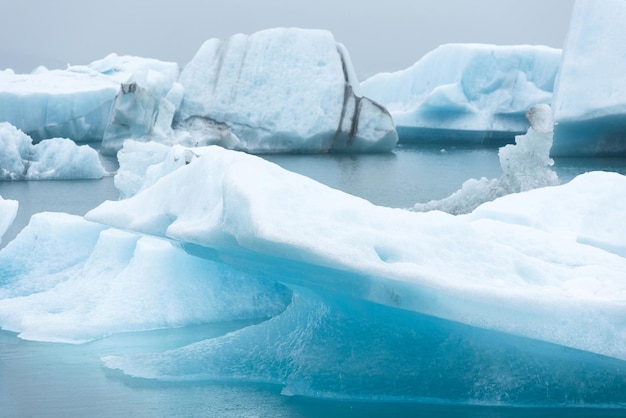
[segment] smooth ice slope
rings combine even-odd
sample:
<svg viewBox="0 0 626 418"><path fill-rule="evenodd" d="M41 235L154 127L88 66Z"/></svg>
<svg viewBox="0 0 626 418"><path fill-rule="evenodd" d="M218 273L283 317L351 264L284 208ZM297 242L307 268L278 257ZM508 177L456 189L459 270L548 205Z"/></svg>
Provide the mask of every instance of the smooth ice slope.
<svg viewBox="0 0 626 418"><path fill-rule="evenodd" d="M10 70L0 71L0 121L9 122L29 135L36 141L56 137L69 138L77 142L100 142L105 138L103 149L112 152L121 148L121 137L142 137L156 134L168 134L176 108L182 99L182 87L176 83L179 73L178 64L143 58L111 54L105 58L84 66L71 66L64 70L48 70L41 68L30 74L15 74Z"/></svg>
<svg viewBox="0 0 626 418"><path fill-rule="evenodd" d="M565 45L553 102L555 117L557 124L553 155L626 155L626 123L624 119L626 112L626 84L623 77L626 72L626 57L623 53L626 36L626 2L618 0L594 1L590 0L576 0Z"/></svg>
<svg viewBox="0 0 626 418"><path fill-rule="evenodd" d="M13 180L81 179L93 179L103 177L106 173L101 163L98 152L86 145L78 146L71 139L63 138L55 138L44 140L34 146L30 137L8 123L0 122L0 181Z"/></svg>
<svg viewBox="0 0 626 418"><path fill-rule="evenodd" d="M624 245L623 217L626 207L614 198L626 192L626 177L615 174L597 173L582 176L569 185L569 193L576 198L576 204L557 208L554 217L581 219L557 232L535 227L532 217L522 225L496 213L476 218L458 217L439 212L417 213L375 206L366 201L329 188L253 156L212 147L209 152L162 178L151 187L127 200L106 202L86 215L88 219L121 228L159 236L165 236L187 243L188 250L203 253L202 248L214 248L220 260L271 272L290 263L297 263L293 271L276 275L282 282L331 289L335 293L345 292L356 297L445 319L626 359L626 340L624 331L626 259L606 250L607 240L612 248ZM532 191L523 194L523 205L532 209L543 196ZM307 275L307 265L336 271L332 273ZM612 228L619 229L608 241L602 232ZM542 193L561 193L557 187L543 189ZM578 227L588 225L582 234ZM615 209L604 212L607 205Z"/></svg>
<svg viewBox="0 0 626 418"><path fill-rule="evenodd" d="M205 42L181 74L180 81L186 92L176 119L181 128L187 128L201 144L215 143L231 148L257 153L269 152L388 151L396 145L397 137L391 117L383 107L358 94L358 81L354 78L352 65L345 48L337 43L329 31L278 28L258 32L249 36L238 34L226 40L211 39Z"/></svg>
<svg viewBox="0 0 626 418"><path fill-rule="evenodd" d="M447 140L462 142L510 142L515 135L525 132L528 128L524 115L530 108L539 103L550 103L561 54L561 50L540 46L502 46L478 44L447 44L439 47L426 55L412 66L399 72L378 74L364 81L361 85L364 94L382 104L391 112L402 140L436 141Z"/></svg>

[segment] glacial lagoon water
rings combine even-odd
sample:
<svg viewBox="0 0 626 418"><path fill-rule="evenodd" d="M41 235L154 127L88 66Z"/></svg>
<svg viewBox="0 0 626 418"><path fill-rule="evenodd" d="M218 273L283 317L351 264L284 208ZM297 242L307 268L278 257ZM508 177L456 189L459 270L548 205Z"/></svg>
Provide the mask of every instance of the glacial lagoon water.
<svg viewBox="0 0 626 418"><path fill-rule="evenodd" d="M12 333L0 331L0 415L9 417L32 416L116 416L157 417L161 416L270 417L430 416L445 417L549 417L624 416L624 410L617 408L586 408L582 405L564 408L517 407L444 402L432 399L372 398L334 399L330 396L285 396L280 386L232 381L194 382L162 382L130 378L104 367L101 358L105 356L160 351L215 337L252 324L248 322L235 322L135 333L119 334L81 345L44 343L21 340ZM393 154L371 155L274 155L266 158L286 168L306 175L331 186L362 197L377 204L396 207L408 207L416 203L444 197L457 190L467 178L496 177L501 175L496 150L480 148L425 148L401 146ZM0 196L20 201L20 210L14 226L3 241L3 246L27 223L31 214L43 211L61 211L81 215L105 199L115 199L117 194L111 177L100 180L84 181L53 181L0 183ZM586 170L609 170L626 174L626 159L558 159L554 167L563 183Z"/></svg>

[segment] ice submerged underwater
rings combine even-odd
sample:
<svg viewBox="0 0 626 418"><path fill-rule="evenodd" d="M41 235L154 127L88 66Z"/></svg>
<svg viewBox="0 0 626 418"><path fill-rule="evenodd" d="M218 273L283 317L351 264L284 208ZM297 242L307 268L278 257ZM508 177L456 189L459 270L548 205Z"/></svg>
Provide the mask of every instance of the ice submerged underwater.
<svg viewBox="0 0 626 418"><path fill-rule="evenodd" d="M105 202L83 217L58 213L41 213L33 216L29 225L0 252L0 327L27 339L52 342L84 343L119 333L245 320L251 325L173 349L102 357L112 378L169 381L243 381L281 385L282 394L337 399L424 401L518 405L624 405L626 401L626 221L626 202L615 197L626 193L626 177L614 173L591 172L561 186L550 168L551 123L545 124L540 111L528 134L499 152L502 164L525 166L533 175L503 167L503 178L470 182L454 195L430 206L450 207L455 195L466 201L463 191L473 186L476 196L501 197L455 215L435 210L423 213L376 206L363 199L340 192L254 156L213 146L189 149L128 141L120 155L118 186L127 199ZM15 202L0 199L0 231L6 229L17 209ZM542 178L546 187L534 189L523 180Z"/></svg>

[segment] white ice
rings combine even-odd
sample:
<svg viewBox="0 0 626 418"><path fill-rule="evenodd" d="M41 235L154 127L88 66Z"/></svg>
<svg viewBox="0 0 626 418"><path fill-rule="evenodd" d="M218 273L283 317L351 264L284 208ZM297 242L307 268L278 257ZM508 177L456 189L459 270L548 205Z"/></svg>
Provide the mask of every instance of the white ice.
<svg viewBox="0 0 626 418"><path fill-rule="evenodd" d="M554 162L550 157L550 152L553 140L553 130L554 124L551 107L545 104L539 104L527 112L527 118L531 126L525 135L519 135L515 137L515 144L509 144L499 149L499 159L503 173L501 177L496 179L490 179L484 178L466 180L460 189L444 199L415 204L412 209L417 212L424 212L434 210L439 210L453 214L460 214L469 213L482 204L508 194L526 191L541 187L559 185L559 179L555 172L550 168Z"/></svg>
<svg viewBox="0 0 626 418"><path fill-rule="evenodd" d="M7 122L0 122L0 181L13 180L83 179L93 179L103 177L106 173L101 162L97 151L86 145L79 146L71 140L66 138L55 138L44 140L34 146L31 138Z"/></svg>
<svg viewBox="0 0 626 418"><path fill-rule="evenodd" d="M251 35L238 34L226 40L211 39L205 42L181 74L180 81L186 92L176 118L178 123L189 130L201 144L214 143L232 148L256 153L273 152L387 151L394 148L397 138L392 119L385 109L358 94L358 86L347 50L335 41L331 32L291 28L278 28L258 32Z"/></svg>
<svg viewBox="0 0 626 418"><path fill-rule="evenodd" d="M0 121L9 122L37 140L58 137L69 138L77 142L99 142L105 138L104 150L115 151L121 147L119 136L132 137L154 135L154 128L168 134L176 107L182 99L182 87L176 83L179 72L178 64L144 58L111 54L105 58L83 66L71 66L64 70L47 70L41 67L31 74L16 74L10 70L0 71ZM128 90L130 85L134 85L132 94L123 94L124 89ZM130 121L129 126L120 126Z"/></svg>
<svg viewBox="0 0 626 418"><path fill-rule="evenodd" d="M366 299L472 325L506 332L626 359L626 332L623 321L626 310L626 259L620 255L626 245L624 225L625 202L614 198L626 193L626 177L611 173L591 173L579 177L567 185L533 190L480 207L470 216L454 216L440 212L417 213L375 206L362 199L339 192L253 156L211 146L208 152L157 181L154 185L126 200L105 203L87 214L87 219L116 227L213 248L222 253L238 254L242 249L267 260L269 270L280 259L356 273L350 292L364 289ZM545 202L567 195L564 205L549 205ZM336 292L342 282L336 282L333 288ZM551 227L550 219L560 219Z"/></svg>
<svg viewBox="0 0 626 418"><path fill-rule="evenodd" d="M626 39L626 3L620 0L604 0L600 2L592 0L576 0L567 38L564 45L561 65L555 91L553 105L556 122L566 122L576 120L585 120L605 116L626 114L626 85L623 81L623 77L626 72L626 56L622 53Z"/></svg>
<svg viewBox="0 0 626 418"><path fill-rule="evenodd" d="M384 105L391 112L397 127L425 128L438 130L525 132L529 127L523 115L536 104L551 102L553 88L561 56L560 50L542 46L502 46L479 44L449 44L441 46L427 54L412 66L402 71L378 74L364 81L361 85L364 94Z"/></svg>

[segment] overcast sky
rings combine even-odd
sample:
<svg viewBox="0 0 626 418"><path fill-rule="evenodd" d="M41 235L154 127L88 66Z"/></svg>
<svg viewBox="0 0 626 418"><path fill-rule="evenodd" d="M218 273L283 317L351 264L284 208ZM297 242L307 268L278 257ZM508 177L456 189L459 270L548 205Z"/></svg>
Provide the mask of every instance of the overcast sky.
<svg viewBox="0 0 626 418"><path fill-rule="evenodd" d="M0 0L0 68L12 68L18 72L29 72L39 64L52 68L65 68L67 64L87 64L112 52L174 61L184 66L206 39L227 37L236 33L250 33L266 28L282 26L328 29L348 48L358 75L362 79L379 72L400 70L411 65L426 53L444 43L459 42L476 42L506 45L517 44L541 44L560 48L565 38L574 0L304 0L102 0Z"/></svg>

